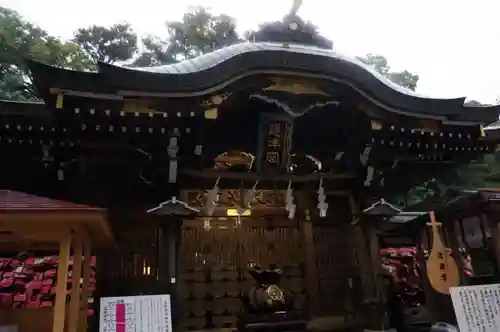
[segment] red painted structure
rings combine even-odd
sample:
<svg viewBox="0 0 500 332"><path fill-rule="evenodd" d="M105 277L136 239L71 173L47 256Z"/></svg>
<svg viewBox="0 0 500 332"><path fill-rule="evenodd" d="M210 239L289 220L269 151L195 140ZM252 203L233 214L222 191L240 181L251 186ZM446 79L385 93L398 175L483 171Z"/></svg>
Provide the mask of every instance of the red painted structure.
<svg viewBox="0 0 500 332"><path fill-rule="evenodd" d="M0 258L0 308L29 308L52 307L55 299L55 291L57 272L57 268L59 261L58 256L33 257L26 257L26 255L20 255L19 257L11 258ZM95 289L95 271L92 269L89 285L89 306L88 315L93 315L93 299L92 294ZM70 272L67 284L67 294L71 295L71 287L72 283L71 272ZM93 256L92 267L95 267L95 258ZM72 259L70 262L70 269L72 264Z"/></svg>

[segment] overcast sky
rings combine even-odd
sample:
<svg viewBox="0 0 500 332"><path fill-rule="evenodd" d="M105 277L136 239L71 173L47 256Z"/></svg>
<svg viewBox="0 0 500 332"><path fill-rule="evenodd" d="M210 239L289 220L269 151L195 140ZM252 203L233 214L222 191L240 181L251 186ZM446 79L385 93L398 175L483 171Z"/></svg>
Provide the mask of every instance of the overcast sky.
<svg viewBox="0 0 500 332"><path fill-rule="evenodd" d="M437 97L466 97L486 103L493 103L500 93L500 0L304 0L299 13L302 18L313 21L319 27L322 34L334 41L334 47L341 52L353 55L373 53L385 55L394 70L406 69L419 75L418 92ZM239 0L142 0L138 1L98 0L0 0L0 5L14 9L27 19L36 23L52 34L69 39L75 29L93 24L107 25L125 21L129 22L139 34L165 34L164 21L169 20L178 20L189 6L196 5L208 6L216 13L222 12L236 18L241 31L256 27L260 22L281 19L291 6L292 0L252 0L247 2Z"/></svg>

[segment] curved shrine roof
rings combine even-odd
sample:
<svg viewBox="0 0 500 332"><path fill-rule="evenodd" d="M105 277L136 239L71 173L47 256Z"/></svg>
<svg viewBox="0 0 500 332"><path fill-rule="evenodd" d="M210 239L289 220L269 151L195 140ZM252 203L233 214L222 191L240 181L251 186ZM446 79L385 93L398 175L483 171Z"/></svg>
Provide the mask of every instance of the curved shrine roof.
<svg viewBox="0 0 500 332"><path fill-rule="evenodd" d="M375 77L383 83L395 90L401 93L420 98L430 98L428 97L403 87L394 83L377 72L370 66L353 57L348 57L334 51L313 46L294 44L283 45L282 43L260 42L249 42L235 44L212 52L192 59L182 61L178 63L151 67L146 67L132 68L136 70L160 74L188 74L209 69L235 56L250 52L275 51L282 51L298 53L333 58L346 63L343 65L353 65L361 68ZM325 68L325 74L328 70Z"/></svg>
<svg viewBox="0 0 500 332"><path fill-rule="evenodd" d="M424 115L443 116L451 120L489 123L496 120L500 111L500 106L484 107L464 107L465 98L442 99L425 96L395 84L378 73L371 67L354 58L342 55L332 50L306 45L266 42L246 42L232 45L198 57L173 64L146 68L126 68L99 62L99 71L95 73L71 71L53 67L30 61L30 65L37 87L42 91L54 88L101 93L124 94L132 96L136 93L140 95L161 95L167 97L176 97L207 94L223 88L243 77L266 73L274 74L309 75L319 78L342 82L387 107Z"/></svg>

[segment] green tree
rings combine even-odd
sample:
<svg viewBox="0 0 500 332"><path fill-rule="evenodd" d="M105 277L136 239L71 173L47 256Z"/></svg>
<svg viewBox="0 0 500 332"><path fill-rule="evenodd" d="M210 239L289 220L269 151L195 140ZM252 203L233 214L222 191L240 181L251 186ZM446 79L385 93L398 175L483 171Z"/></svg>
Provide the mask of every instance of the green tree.
<svg viewBox="0 0 500 332"><path fill-rule="evenodd" d="M238 42L239 38L237 33L235 20L229 16L223 14L219 15L214 15L206 8L200 6L191 8L183 17L181 21L168 22L167 26L169 33L169 52L174 55L176 59L189 59L224 47Z"/></svg>
<svg viewBox="0 0 500 332"><path fill-rule="evenodd" d="M166 23L169 37L165 40L154 36L148 36L142 40L145 51L140 54L133 64L133 66L146 66L166 64L199 56L235 43L239 41L240 39L236 31L236 24L234 19L224 14L218 15L213 14L205 7L197 6L199 7L192 7L183 17L181 21L172 21Z"/></svg>
<svg viewBox="0 0 500 332"><path fill-rule="evenodd" d="M467 106L477 107L488 106L488 105L483 104L475 100L469 100L465 102L464 105Z"/></svg>
<svg viewBox="0 0 500 332"><path fill-rule="evenodd" d="M23 72L18 68L14 66L3 67L0 72L0 99L9 100L24 100L32 98L34 95L34 93L26 83L23 76Z"/></svg>
<svg viewBox="0 0 500 332"><path fill-rule="evenodd" d="M398 72L391 72L390 67L386 58L381 55L367 54L366 56L356 58L360 61L368 65L373 67L376 71L390 80L395 83L399 85L414 91L416 89L419 78L419 76L410 72L405 70Z"/></svg>
<svg viewBox="0 0 500 332"><path fill-rule="evenodd" d="M143 52L139 56L132 64L132 66L137 67L145 67L169 64L177 62L175 54L171 53L169 46L169 42L156 36L150 35L142 38L142 44Z"/></svg>
<svg viewBox="0 0 500 332"><path fill-rule="evenodd" d="M116 24L108 27L93 25L87 28L81 28L76 31L74 37L73 42L81 46L89 55L93 60L108 63L123 62L131 59L137 53L137 36L128 22L122 24Z"/></svg>
<svg viewBox="0 0 500 332"><path fill-rule="evenodd" d="M56 66L82 70L87 70L93 68L93 63L85 54L79 46L70 42L63 42L56 38L51 36L41 28L26 21L16 12L7 8L0 7L0 98L7 99L23 100L35 98L35 92L30 77L30 73L26 66L25 59L32 59Z"/></svg>

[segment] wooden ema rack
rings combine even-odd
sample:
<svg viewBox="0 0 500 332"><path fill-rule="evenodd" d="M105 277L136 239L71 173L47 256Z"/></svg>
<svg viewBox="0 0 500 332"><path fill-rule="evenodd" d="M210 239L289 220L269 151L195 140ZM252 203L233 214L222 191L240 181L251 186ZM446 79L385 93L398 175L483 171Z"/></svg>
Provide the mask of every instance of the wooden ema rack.
<svg viewBox="0 0 500 332"><path fill-rule="evenodd" d="M10 197L7 201L9 207L1 206L6 201L0 192L0 251L9 252L36 250L50 250L59 251L59 263L57 272L55 302L53 308L0 310L0 325L17 325L20 332L74 332L87 330L87 324L88 286L91 272L91 245L107 245L114 241L105 210L63 202L64 206L55 205L51 207L47 204L48 199L30 196L31 201L28 207L13 201ZM71 250L73 254L73 262L71 292L69 304L66 304L68 273ZM52 320L51 328L46 323ZM43 200L45 204L40 204L37 200ZM26 197L29 195L17 193Z"/></svg>

